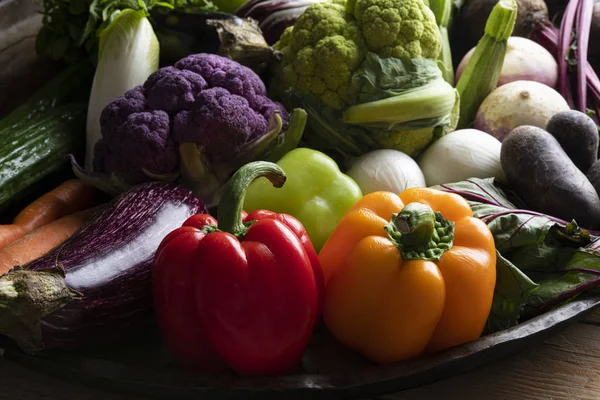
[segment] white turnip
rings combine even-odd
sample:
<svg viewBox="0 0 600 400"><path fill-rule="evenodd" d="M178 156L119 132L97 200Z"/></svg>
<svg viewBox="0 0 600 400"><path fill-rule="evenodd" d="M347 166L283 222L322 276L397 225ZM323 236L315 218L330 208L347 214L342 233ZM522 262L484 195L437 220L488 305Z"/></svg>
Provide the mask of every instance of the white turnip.
<svg viewBox="0 0 600 400"><path fill-rule="evenodd" d="M508 83L521 80L524 81L536 81L555 88L558 80L558 65L553 55L543 47L535 42L526 38L513 36L508 39L506 54L497 86L501 86ZM456 81L458 81L468 61L471 57L475 49L474 47L467 53L458 66L456 73Z"/></svg>
<svg viewBox="0 0 600 400"><path fill-rule="evenodd" d="M499 87L492 92L482 103L478 110L473 127L488 133L502 141L509 132L518 126L527 125L538 127L544 129L551 118L556 114L571 109L564 98L555 90L546 85L532 81L515 81Z"/></svg>

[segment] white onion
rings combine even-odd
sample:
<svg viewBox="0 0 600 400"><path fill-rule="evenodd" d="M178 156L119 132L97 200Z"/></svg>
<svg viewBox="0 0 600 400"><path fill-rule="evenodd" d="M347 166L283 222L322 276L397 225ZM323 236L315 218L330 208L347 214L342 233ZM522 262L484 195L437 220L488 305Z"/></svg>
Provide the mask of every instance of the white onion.
<svg viewBox="0 0 600 400"><path fill-rule="evenodd" d="M423 174L418 165L411 157L399 151L390 149L382 149L369 152L356 159L347 173L350 177L354 179L359 186L363 194L379 191L389 191L395 193L400 193L405 190L412 187L421 187L425 186L425 180Z"/></svg>
<svg viewBox="0 0 600 400"><path fill-rule="evenodd" d="M457 182L472 178L483 178L494 177L504 179L504 174L500 162L501 142L487 133L474 129L464 129L449 133L435 142L424 152L419 161L419 165L423 173L428 186Z"/></svg>

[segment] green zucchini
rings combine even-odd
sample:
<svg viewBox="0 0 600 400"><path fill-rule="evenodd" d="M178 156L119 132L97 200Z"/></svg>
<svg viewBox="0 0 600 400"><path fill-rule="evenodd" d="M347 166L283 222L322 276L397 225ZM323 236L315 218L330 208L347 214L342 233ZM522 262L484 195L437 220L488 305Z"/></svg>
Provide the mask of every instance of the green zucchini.
<svg viewBox="0 0 600 400"><path fill-rule="evenodd" d="M73 65L67 68L43 86L30 98L9 114L0 119L0 136L4 135L4 131L8 129L10 131L18 130L35 122L36 118L43 115L51 110L73 102L88 102L90 94L94 71L93 65L88 62L83 62Z"/></svg>
<svg viewBox="0 0 600 400"><path fill-rule="evenodd" d="M8 115L0 120L0 212L24 197L54 173L69 165L68 154L78 155L84 154L87 105L93 77L94 67L89 63L80 63L66 69L40 89L24 103Z"/></svg>
<svg viewBox="0 0 600 400"><path fill-rule="evenodd" d="M46 111L29 120L27 126L23 126L18 129L0 131L0 210L24 196L35 184L40 182L49 175L69 164L67 156L71 154L82 154L85 148L85 135L87 103L73 103L61 107Z"/></svg>

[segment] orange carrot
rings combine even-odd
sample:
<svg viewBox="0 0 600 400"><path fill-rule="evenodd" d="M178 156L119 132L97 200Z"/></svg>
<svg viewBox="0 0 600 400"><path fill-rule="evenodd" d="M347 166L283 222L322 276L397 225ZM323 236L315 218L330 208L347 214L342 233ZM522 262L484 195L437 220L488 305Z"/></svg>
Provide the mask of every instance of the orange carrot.
<svg viewBox="0 0 600 400"><path fill-rule="evenodd" d="M70 237L86 223L94 214L99 207L94 207L61 218L41 227L13 242L5 247L0 249L0 275L5 273L15 266L24 265L40 257L61 244Z"/></svg>
<svg viewBox="0 0 600 400"><path fill-rule="evenodd" d="M95 192L94 188L85 184L80 179L70 179L40 197L31 203L16 216L13 223L21 226L25 229L25 233L29 233L36 229L62 217L88 208L92 206Z"/></svg>
<svg viewBox="0 0 600 400"><path fill-rule="evenodd" d="M25 228L19 225L13 224L9 224L7 225L0 225L0 248L1 248L22 237L28 233Z"/></svg>

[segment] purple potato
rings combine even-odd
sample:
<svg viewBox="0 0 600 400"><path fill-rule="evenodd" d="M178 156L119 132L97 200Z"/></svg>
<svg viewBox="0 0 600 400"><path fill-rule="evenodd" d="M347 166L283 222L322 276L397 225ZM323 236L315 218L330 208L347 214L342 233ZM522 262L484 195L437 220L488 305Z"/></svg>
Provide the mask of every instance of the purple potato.
<svg viewBox="0 0 600 400"><path fill-rule="evenodd" d="M571 160L554 136L542 129L532 126L521 126L509 132L502 144L501 155L501 164L509 184L521 197L524 202L534 210L569 221L574 220L582 227L590 229L597 229L600 225L600 199L593 185Z"/></svg>

